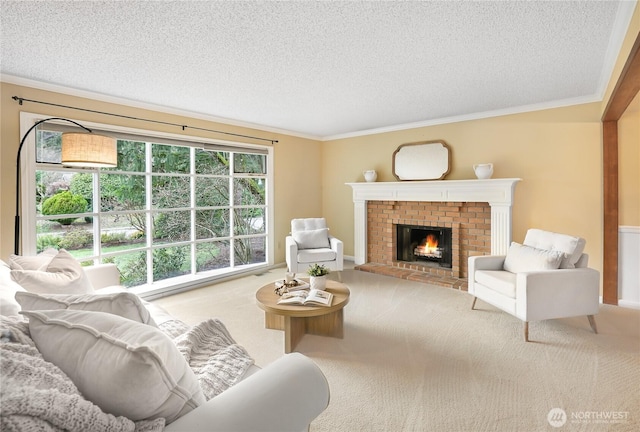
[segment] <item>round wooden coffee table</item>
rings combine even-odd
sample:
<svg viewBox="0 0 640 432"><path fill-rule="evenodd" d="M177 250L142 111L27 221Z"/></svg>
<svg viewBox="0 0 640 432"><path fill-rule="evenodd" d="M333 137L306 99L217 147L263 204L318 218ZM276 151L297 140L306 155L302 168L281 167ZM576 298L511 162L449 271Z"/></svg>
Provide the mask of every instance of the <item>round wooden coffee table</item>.
<svg viewBox="0 0 640 432"><path fill-rule="evenodd" d="M331 292L334 296L331 306L312 306L280 305L276 302L281 298L275 292L275 286L273 282L260 288L256 293L257 305L265 311L265 327L271 329L284 330L285 338L285 353L292 352L304 334L311 334L339 338L343 338L343 308L349 302L350 291L344 284L332 280L327 280L326 291Z"/></svg>

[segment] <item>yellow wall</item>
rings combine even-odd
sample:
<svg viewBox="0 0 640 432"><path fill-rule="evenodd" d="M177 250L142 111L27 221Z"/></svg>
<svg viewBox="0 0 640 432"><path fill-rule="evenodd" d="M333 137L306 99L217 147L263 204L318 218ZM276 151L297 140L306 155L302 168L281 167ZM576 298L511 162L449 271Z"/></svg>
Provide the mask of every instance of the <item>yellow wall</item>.
<svg viewBox="0 0 640 432"><path fill-rule="evenodd" d="M522 241L528 228L533 227L586 237L591 266L600 269L602 261L602 175L600 103L582 105L486 119L448 124L326 142L324 150L325 168L323 179L325 193L324 212L335 235L345 240L345 255L353 255L353 205L350 187L343 183L363 181L362 170L377 169L379 181L395 181L392 172L392 152L403 143L432 140L443 140L451 147L451 170L445 179L474 179L473 164L490 162L494 164L494 178L523 178L516 187L513 211L513 241Z"/></svg>
<svg viewBox="0 0 640 432"><path fill-rule="evenodd" d="M321 161L321 142L287 135L233 126L196 119L82 98L4 83L0 83L0 119L1 123L0 150L0 258L6 260L13 251L15 201L16 152L21 138L19 128L19 112L23 111L63 117L81 121L105 123L142 129L233 141L238 139L190 129L183 133L179 128L113 117L25 102L22 107L10 98L15 95L25 98L136 117L145 118L278 140L274 148L275 251L275 263L284 262L284 238L290 230L290 219L297 217L315 216L322 213L322 203L319 198L321 189L321 164L306 163L310 161ZM263 144L265 142L243 140L250 143Z"/></svg>

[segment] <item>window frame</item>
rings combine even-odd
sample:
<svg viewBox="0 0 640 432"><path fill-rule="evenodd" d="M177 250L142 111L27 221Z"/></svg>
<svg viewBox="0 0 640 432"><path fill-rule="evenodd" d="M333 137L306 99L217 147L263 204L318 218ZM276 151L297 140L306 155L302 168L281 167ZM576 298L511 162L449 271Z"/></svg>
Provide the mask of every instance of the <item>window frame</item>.
<svg viewBox="0 0 640 432"><path fill-rule="evenodd" d="M212 139L195 136L178 134L71 119L91 129L110 133L117 137L134 135L158 140L157 144L184 143L185 146L213 150L217 147L227 149L219 151L245 151L265 154L266 160L265 212L265 262L205 271L199 274L188 274L130 288L130 290L149 298L155 298L170 292L185 290L221 279L270 267L274 265L274 173L274 146L253 144ZM83 172L82 168L67 168L57 164L36 163L36 130L26 137L21 156L21 194L20 201L22 254L33 255L37 253L36 176L36 171L49 168L60 171ZM20 125L21 137L35 123L50 116L34 113L20 112ZM238 178L252 177L249 173L236 173L232 164L229 174L230 182ZM156 173L144 171L146 191L150 195L149 183ZM192 231L188 243L192 249L199 242L196 238L196 233ZM230 202L229 207L232 218L236 210L246 207ZM144 211L151 214L164 209L157 209L149 202ZM100 239L100 228L99 223L94 228L94 239ZM145 157L148 161L151 157L151 145L146 145ZM102 257L101 250L96 257L94 247L93 262L99 263ZM57 124L66 128L66 123L52 120L46 124ZM147 244L144 248L150 257L152 248ZM99 186L94 180L93 184L94 194ZM191 262L192 270L196 268L196 262ZM96 169L88 169L87 172L95 173ZM95 207L88 212L95 214ZM195 172L188 174L195 177Z"/></svg>

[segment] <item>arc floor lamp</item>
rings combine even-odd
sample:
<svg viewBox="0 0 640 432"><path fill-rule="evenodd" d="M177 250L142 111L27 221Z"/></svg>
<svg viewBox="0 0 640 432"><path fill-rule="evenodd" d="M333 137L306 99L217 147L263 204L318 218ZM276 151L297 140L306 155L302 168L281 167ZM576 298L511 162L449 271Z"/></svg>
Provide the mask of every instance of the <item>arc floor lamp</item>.
<svg viewBox="0 0 640 432"><path fill-rule="evenodd" d="M77 167L117 167L117 143L114 138L96 134L90 129L72 120L56 117L51 117L37 122L25 133L20 142L17 154L16 179L16 199L14 245L14 253L19 255L20 247L20 234L21 230L20 213L21 178L21 152L26 139L31 132L42 123L55 120L69 122L85 130L87 132L66 132L62 134L62 165Z"/></svg>

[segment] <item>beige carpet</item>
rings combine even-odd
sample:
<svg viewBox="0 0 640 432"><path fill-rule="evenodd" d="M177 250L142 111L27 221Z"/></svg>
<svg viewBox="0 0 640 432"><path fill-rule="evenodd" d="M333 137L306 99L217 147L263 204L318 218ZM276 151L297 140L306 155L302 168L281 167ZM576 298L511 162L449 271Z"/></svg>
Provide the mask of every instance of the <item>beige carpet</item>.
<svg viewBox="0 0 640 432"><path fill-rule="evenodd" d="M345 338L339 339L305 335L296 350L314 359L326 375L331 387L331 404L312 424L311 431L612 431L640 430L640 311L604 305L596 318L600 335L593 334L585 317L530 323L530 343L524 343L522 322L480 301L475 312L470 309L472 298L467 292L351 270L343 271L343 281L351 290L351 300L345 309ZM193 324L210 317L220 317L237 341L248 349L259 365L265 365L283 354L283 336L281 331L264 329L264 314L255 304L254 290L283 276L284 270L277 269L259 276L250 276L154 301L184 320ZM561 408L566 416L565 424L557 428L551 426L547 416L553 408Z"/></svg>

